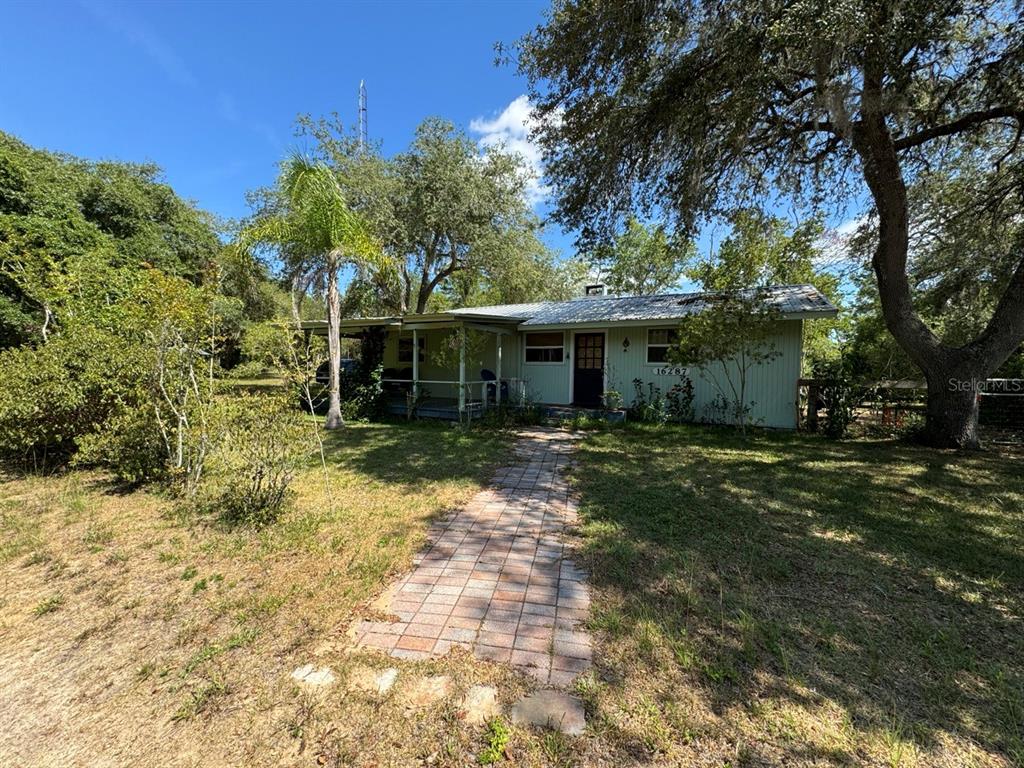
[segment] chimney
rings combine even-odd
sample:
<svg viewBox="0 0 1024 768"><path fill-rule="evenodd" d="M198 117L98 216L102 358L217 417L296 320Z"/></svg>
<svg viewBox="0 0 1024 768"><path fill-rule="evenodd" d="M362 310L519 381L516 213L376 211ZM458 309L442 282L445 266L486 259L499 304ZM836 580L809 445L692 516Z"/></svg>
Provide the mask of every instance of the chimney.
<svg viewBox="0 0 1024 768"><path fill-rule="evenodd" d="M584 297L590 298L591 297L607 296L607 286L603 283L593 283L585 285L584 290Z"/></svg>

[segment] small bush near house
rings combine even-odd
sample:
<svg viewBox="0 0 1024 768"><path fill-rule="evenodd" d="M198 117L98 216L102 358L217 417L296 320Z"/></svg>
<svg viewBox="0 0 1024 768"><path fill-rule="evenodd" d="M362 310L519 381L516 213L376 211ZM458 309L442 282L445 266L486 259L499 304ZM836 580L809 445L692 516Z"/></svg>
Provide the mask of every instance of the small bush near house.
<svg viewBox="0 0 1024 768"><path fill-rule="evenodd" d="M611 411L616 411L622 408L624 401L622 394L616 390L609 390L604 393L602 398L605 409Z"/></svg>
<svg viewBox="0 0 1024 768"><path fill-rule="evenodd" d="M679 382L673 385L668 391L666 395L667 410L670 419L675 422L680 423L692 421L694 416L694 409L693 404L695 395L693 384L689 377L684 375Z"/></svg>
<svg viewBox="0 0 1024 768"><path fill-rule="evenodd" d="M645 423L651 423L662 424L668 421L669 416L665 399L660 388L651 382L647 382L645 392L645 382L637 378L632 381L634 388L634 398L628 412L630 420Z"/></svg>
<svg viewBox="0 0 1024 768"><path fill-rule="evenodd" d="M261 395L242 395L219 404L217 418L220 424L218 440L209 460L214 485L221 489L214 494L219 515L228 524L260 527L275 522L287 503L290 485L296 472L315 450L315 438L311 428L298 413L290 409L284 398Z"/></svg>
<svg viewBox="0 0 1024 768"><path fill-rule="evenodd" d="M361 420L368 421L377 420L384 416L387 410L387 396L382 387L383 366L379 366L370 372L367 380L361 383L356 376L347 376L342 379L342 406L344 418L348 420Z"/></svg>

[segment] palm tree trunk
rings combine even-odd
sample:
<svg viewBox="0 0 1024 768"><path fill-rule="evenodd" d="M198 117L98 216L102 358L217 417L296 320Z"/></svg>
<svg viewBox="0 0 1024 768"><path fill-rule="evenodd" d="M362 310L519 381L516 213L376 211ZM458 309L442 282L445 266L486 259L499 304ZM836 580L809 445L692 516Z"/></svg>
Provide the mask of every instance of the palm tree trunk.
<svg viewBox="0 0 1024 768"><path fill-rule="evenodd" d="M329 430L344 426L340 401L340 295L338 285L338 273L340 265L338 255L333 252L327 255L327 276L328 343L329 361L329 404L324 427Z"/></svg>

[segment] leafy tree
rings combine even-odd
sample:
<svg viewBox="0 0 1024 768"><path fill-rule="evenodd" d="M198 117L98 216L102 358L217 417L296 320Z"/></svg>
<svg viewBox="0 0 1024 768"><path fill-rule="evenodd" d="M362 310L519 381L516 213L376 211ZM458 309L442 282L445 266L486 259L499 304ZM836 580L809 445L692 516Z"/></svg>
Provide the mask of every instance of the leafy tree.
<svg viewBox="0 0 1024 768"><path fill-rule="evenodd" d="M866 187L877 216L878 239L872 262L886 326L929 383L925 440L933 445L977 447L977 401L969 382L989 376L1024 339L1024 257L1015 246L1013 271L981 332L962 345L945 344L916 310L907 270L911 228L907 183L954 151L969 153L983 161L993 182L975 191L990 203L1021 171L1024 148L1018 139L1024 119L1024 21L1020 4L1005 2L930 3L913 0L855 0L847 3L728 0L719 3L619 2L612 0L561 0L544 23L520 42L520 67L529 77L548 173L558 187L557 219L590 237L612 229L624 211L668 208L687 226L774 188L812 203L848 201Z"/></svg>
<svg viewBox="0 0 1024 768"><path fill-rule="evenodd" d="M698 367L701 377L708 381L727 405L726 414L742 434L746 434L755 403L749 401L748 388L750 373L757 366L768 363L780 355L771 338L777 327L778 313L769 301L767 292L761 288L709 294L700 310L685 317L678 326L676 340L669 351L670 360L675 364Z"/></svg>
<svg viewBox="0 0 1024 768"><path fill-rule="evenodd" d="M542 249L534 234L538 223L529 211L524 198L525 176L520 158L492 149L485 150L482 157L476 144L441 119L428 119L418 128L411 148L396 157L394 162L399 196L394 205L400 239L396 251L401 254L401 307L403 312L425 313L435 289L462 272L481 274L490 265L516 259L525 250L536 253Z"/></svg>
<svg viewBox="0 0 1024 768"><path fill-rule="evenodd" d="M587 280L587 266L580 260L557 261L532 235L527 238L522 250L511 252L507 258L486 263L479 271L465 271L453 276L442 289L441 294L434 296L433 303L437 308L481 306L569 299L579 294L581 285Z"/></svg>
<svg viewBox="0 0 1024 768"><path fill-rule="evenodd" d="M695 247L692 241L682 241L668 236L662 226L650 227L643 224L632 215L627 220L623 231L610 243L596 247L594 261L608 287L615 293L631 295L648 295L658 293L678 284L686 264L694 255Z"/></svg>
<svg viewBox="0 0 1024 768"><path fill-rule="evenodd" d="M411 148L389 160L381 156L378 146L361 144L353 133L347 132L336 116L318 119L304 116L299 119L299 134L315 139L317 156L335 170L352 208L369 223L385 253L392 258L398 270L379 270L368 264L356 267L344 299L344 310L353 314L401 314L426 311L430 307L457 306L527 301L572 295L580 273L575 262L558 262L538 238L540 224L524 202L526 172L520 158L491 147L483 150L447 122L432 117L419 126Z"/></svg>
<svg viewBox="0 0 1024 768"><path fill-rule="evenodd" d="M707 291L731 291L775 285L812 284L838 307L842 305L839 277L815 266L822 256L820 245L825 230L820 220L814 217L792 228L785 220L768 215L754 208L744 208L730 214L731 233L707 259L693 260L686 271L686 276ZM804 347L809 369L816 362L834 358L838 353L838 335L846 331L848 324L845 317L804 323Z"/></svg>
<svg viewBox="0 0 1024 768"><path fill-rule="evenodd" d="M1024 188L988 172L974 156L955 153L939 168L930 168L919 174L908 189L911 226L908 271L916 311L946 345L961 346L981 334L1013 276L1024 233L1024 223L1018 214L1024 205ZM865 267L855 278L859 288L857 300L858 321L850 348L865 373L875 378L919 378L919 370L887 332L870 268L871 255L877 246L876 221L868 217L851 239L850 250ZM1024 369L1024 349L1019 348L994 374L998 376L1018 377ZM994 184L1003 184L1001 192L989 187Z"/></svg>
<svg viewBox="0 0 1024 768"><path fill-rule="evenodd" d="M325 276L328 317L329 385L329 402L325 425L328 430L343 426L340 395L340 335L341 303L338 281L340 269L347 263L373 264L386 269L387 262L377 246L364 220L350 209L344 191L335 174L327 165L310 161L296 154L285 163L277 184L281 205L273 214L259 218L242 231L241 244L263 243L277 247L282 256L290 261L319 271Z"/></svg>
<svg viewBox="0 0 1024 768"><path fill-rule="evenodd" d="M148 265L199 283L207 267L217 259L222 249L211 217L180 198L162 181L157 166L107 162L97 163L35 149L0 131L0 347L44 340L63 320L55 309L84 275L74 264L89 258L95 269L124 267L132 271Z"/></svg>

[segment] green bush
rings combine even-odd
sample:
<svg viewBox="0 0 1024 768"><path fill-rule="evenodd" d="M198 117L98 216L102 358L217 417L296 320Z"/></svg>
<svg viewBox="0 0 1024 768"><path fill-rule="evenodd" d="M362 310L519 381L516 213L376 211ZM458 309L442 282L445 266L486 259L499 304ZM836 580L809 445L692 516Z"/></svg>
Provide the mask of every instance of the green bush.
<svg viewBox="0 0 1024 768"><path fill-rule="evenodd" d="M168 475L168 454L155 417L155 411L146 404L135 408L122 408L103 424L97 432L86 435L79 441L79 449L73 460L73 464L99 464L108 467L120 481L133 484L165 479Z"/></svg>
<svg viewBox="0 0 1024 768"><path fill-rule="evenodd" d="M644 383L641 379L637 378L632 381L634 388L634 399L628 411L628 415L631 421L646 423L664 424L668 421L669 415L666 401L660 389L653 382L648 382L645 389Z"/></svg>
<svg viewBox="0 0 1024 768"><path fill-rule="evenodd" d="M0 458L30 468L44 469L66 462L85 439L100 432L108 419L125 408L135 407L142 397L139 382L143 376L144 365L141 350L101 329L85 326L55 337L38 348L22 347L0 351L0 453Z"/></svg>
<svg viewBox="0 0 1024 768"><path fill-rule="evenodd" d="M383 367L379 366L369 373L368 381L360 382L358 375L343 375L341 382L342 410L344 418L350 420L365 420L369 421L381 419L387 413L388 398L382 387Z"/></svg>
<svg viewBox="0 0 1024 768"><path fill-rule="evenodd" d="M279 323L265 322L251 324L245 327L241 339L241 351L244 362L240 365L248 365L249 369L263 370L275 367L291 357L291 346L294 334Z"/></svg>
<svg viewBox="0 0 1024 768"><path fill-rule="evenodd" d="M818 393L822 404L826 410L824 419L820 423L821 432L831 439L841 439L848 434L849 428L855 419L855 409L863 397L863 390L852 382L846 362L842 359L830 361L823 361L816 364L813 370L814 377L820 381Z"/></svg>
<svg viewBox="0 0 1024 768"><path fill-rule="evenodd" d="M694 417L694 404L695 394L693 384L689 377L684 375L679 382L673 385L666 394L666 406L668 414L670 420L679 423L692 421Z"/></svg>
<svg viewBox="0 0 1024 768"><path fill-rule="evenodd" d="M229 524L261 527L275 522L287 505L290 485L296 471L315 450L315 438L311 428L283 397L266 395L241 395L218 402L216 417L217 440L208 460L208 467L214 487L221 489L215 495L215 505L221 518Z"/></svg>

